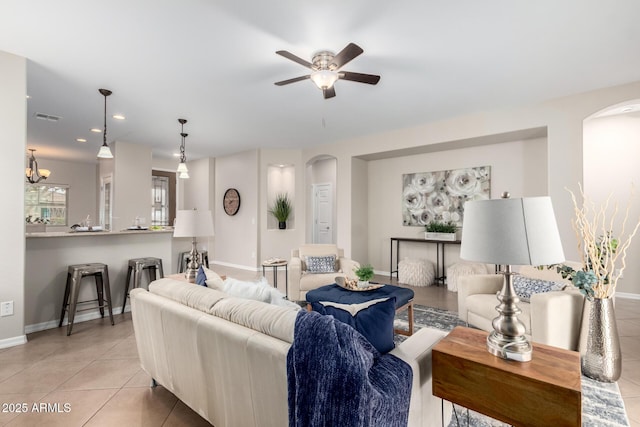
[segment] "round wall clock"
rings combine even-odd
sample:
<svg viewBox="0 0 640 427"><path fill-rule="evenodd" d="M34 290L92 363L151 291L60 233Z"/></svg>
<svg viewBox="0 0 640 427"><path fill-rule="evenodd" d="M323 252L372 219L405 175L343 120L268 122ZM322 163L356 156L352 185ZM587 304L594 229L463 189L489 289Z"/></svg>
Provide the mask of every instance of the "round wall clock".
<svg viewBox="0 0 640 427"><path fill-rule="evenodd" d="M236 214L239 210L241 201L239 193L236 189L232 188L228 188L225 193L223 200L223 204L224 210L226 214L232 216Z"/></svg>

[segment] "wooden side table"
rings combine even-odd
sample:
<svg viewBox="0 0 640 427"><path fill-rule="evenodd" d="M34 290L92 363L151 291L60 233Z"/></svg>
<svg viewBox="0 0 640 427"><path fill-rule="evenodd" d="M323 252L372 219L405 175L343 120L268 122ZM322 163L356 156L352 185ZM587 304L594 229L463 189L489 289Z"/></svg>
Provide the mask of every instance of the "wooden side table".
<svg viewBox="0 0 640 427"><path fill-rule="evenodd" d="M533 343L533 359L529 362L516 362L499 358L486 351L487 332L461 327L457 327L432 349L433 394L438 397L515 426L581 426L582 412L580 362L579 353L541 344Z"/></svg>

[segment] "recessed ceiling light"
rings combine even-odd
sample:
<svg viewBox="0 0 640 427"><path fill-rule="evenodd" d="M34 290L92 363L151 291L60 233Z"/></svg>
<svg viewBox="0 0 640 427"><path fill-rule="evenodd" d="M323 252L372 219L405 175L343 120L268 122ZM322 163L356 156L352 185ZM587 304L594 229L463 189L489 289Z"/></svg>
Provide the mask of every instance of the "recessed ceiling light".
<svg viewBox="0 0 640 427"><path fill-rule="evenodd" d="M112 116L114 119L121 120L125 120L125 116L123 115L116 114Z"/></svg>
<svg viewBox="0 0 640 427"><path fill-rule="evenodd" d="M76 141L79 142L84 143L88 141L84 138L77 138Z"/></svg>
<svg viewBox="0 0 640 427"><path fill-rule="evenodd" d="M180 154L178 153L173 153L173 157L180 157Z"/></svg>
<svg viewBox="0 0 640 427"><path fill-rule="evenodd" d="M30 99L31 97L28 95L26 95L26 99Z"/></svg>
<svg viewBox="0 0 640 427"><path fill-rule="evenodd" d="M96 128L91 128L90 131L96 133L102 133L102 129Z"/></svg>

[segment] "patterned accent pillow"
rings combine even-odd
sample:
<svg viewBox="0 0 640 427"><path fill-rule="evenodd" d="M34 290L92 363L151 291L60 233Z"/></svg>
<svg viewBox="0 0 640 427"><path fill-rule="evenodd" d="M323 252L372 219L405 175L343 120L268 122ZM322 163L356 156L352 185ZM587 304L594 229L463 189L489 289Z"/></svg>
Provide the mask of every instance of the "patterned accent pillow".
<svg viewBox="0 0 640 427"><path fill-rule="evenodd" d="M564 290L567 284L563 283L531 278L519 275L513 275L513 285L515 292L522 302L529 302L532 294Z"/></svg>
<svg viewBox="0 0 640 427"><path fill-rule="evenodd" d="M336 255L328 255L326 256L306 256L306 265L307 273L315 274L324 273L329 273L336 272Z"/></svg>

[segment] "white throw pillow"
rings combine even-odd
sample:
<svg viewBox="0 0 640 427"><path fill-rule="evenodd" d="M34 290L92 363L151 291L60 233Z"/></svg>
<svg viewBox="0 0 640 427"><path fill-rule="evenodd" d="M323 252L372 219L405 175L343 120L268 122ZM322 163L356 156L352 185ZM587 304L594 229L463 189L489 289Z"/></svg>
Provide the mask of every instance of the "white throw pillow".
<svg viewBox="0 0 640 427"><path fill-rule="evenodd" d="M271 288L264 277L257 282L251 282L236 280L238 279L228 278L224 281L223 292L236 297L260 301L268 303L271 301Z"/></svg>
<svg viewBox="0 0 640 427"><path fill-rule="evenodd" d="M209 269L203 266L203 270L205 274L207 287L209 287L220 290L223 290L224 282L220 276L212 270Z"/></svg>

